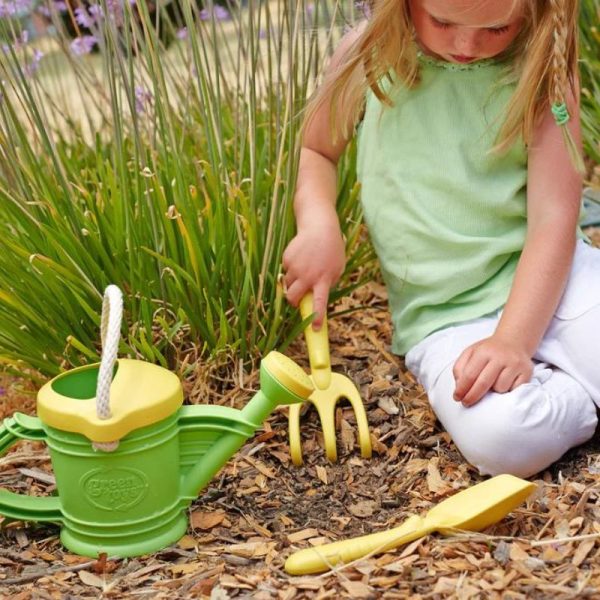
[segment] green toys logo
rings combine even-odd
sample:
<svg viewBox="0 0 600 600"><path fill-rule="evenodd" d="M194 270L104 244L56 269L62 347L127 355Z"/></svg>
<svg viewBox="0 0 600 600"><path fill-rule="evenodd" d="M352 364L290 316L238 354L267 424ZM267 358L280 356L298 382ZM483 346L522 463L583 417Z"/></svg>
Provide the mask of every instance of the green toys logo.
<svg viewBox="0 0 600 600"><path fill-rule="evenodd" d="M82 485L86 498L95 506L106 510L123 511L127 510L138 504L145 497L148 487L148 482L145 474L138 470L127 468L114 468L112 469L97 469L87 474L82 481Z"/></svg>

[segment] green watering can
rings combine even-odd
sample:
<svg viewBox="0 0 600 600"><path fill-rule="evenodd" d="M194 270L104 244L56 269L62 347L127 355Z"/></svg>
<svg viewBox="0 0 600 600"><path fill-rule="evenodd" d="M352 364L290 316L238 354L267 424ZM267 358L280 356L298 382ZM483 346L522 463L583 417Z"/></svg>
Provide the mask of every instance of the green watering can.
<svg viewBox="0 0 600 600"><path fill-rule="evenodd" d="M117 358L122 306L121 291L115 286L108 286L104 297L102 317L102 363L74 369L51 380L37 394L37 418L17 413L0 424L0 457L20 439L44 441L48 445L59 495L51 497L31 497L0 490L0 515L21 521L58 523L61 527L61 542L72 552L92 558L106 552L109 556L130 557L157 551L177 541L187 530L187 508L205 486L255 431L278 404L291 404L305 401L315 391L307 374L289 358L273 351L262 360L260 370L260 389L242 410L213 405L183 406L183 391L178 377L166 369L142 361Z"/></svg>

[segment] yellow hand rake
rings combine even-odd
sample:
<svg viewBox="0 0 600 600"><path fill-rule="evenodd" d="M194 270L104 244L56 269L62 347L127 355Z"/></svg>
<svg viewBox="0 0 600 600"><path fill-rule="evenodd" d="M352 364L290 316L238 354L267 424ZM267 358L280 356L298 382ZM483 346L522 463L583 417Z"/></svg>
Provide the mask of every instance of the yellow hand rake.
<svg viewBox="0 0 600 600"><path fill-rule="evenodd" d="M335 406L339 400L345 398L351 403L356 417L361 455L365 458L370 458L372 451L367 416L359 393L355 385L348 377L331 371L327 322L326 316L319 331L314 330L310 322L304 332L308 350L311 373L311 377L316 389L308 399L316 408L322 425L326 454L329 460L333 462L337 460L335 425ZM301 403L289 406L289 439L292 462L298 467L303 463L300 435L300 419ZM304 296L300 303L301 316L305 320L313 314L313 296L311 292Z"/></svg>

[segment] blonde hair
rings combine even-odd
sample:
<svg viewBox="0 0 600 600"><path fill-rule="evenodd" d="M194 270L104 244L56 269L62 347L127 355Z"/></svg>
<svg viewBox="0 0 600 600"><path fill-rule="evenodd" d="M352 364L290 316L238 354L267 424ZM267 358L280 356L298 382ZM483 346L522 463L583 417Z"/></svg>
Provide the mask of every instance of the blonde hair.
<svg viewBox="0 0 600 600"><path fill-rule="evenodd" d="M576 88L578 51L577 46L577 32L578 0L513 0L513 9L520 4L523 9L523 26L506 54L513 64L506 78L516 84L516 88L507 106L494 151L504 152L521 137L526 145L531 141L534 129L550 106L563 132L569 154L575 167L582 172L584 162L566 124L568 120L567 101L571 98L579 99ZM413 32L407 0L368 0L370 16L342 63L320 88L308 104L305 123L309 123L317 109L327 98L331 99L331 123L333 131L341 131L347 137L361 118L364 107L365 93L369 88L381 102L390 106L394 104L382 83L394 80L410 89L419 84L420 76L416 45L413 41ZM340 115L340 107L344 108L344 116Z"/></svg>

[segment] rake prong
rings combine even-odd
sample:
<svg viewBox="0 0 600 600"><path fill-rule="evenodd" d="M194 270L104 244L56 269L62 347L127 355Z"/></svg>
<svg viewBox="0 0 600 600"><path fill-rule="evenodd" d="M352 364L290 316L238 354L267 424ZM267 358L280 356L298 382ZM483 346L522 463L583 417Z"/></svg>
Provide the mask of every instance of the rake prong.
<svg viewBox="0 0 600 600"><path fill-rule="evenodd" d="M365 458L370 458L372 454L372 448L366 411L359 392L356 386L348 377L342 375L336 374L335 382L340 392L350 403L353 407L357 423L358 437L359 443L361 450L361 455Z"/></svg>
<svg viewBox="0 0 600 600"><path fill-rule="evenodd" d="M301 403L289 405L288 421L289 437L290 454L292 462L295 466L301 466L303 462L300 433L300 417Z"/></svg>

